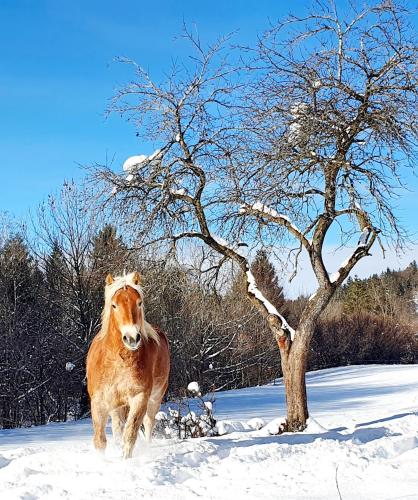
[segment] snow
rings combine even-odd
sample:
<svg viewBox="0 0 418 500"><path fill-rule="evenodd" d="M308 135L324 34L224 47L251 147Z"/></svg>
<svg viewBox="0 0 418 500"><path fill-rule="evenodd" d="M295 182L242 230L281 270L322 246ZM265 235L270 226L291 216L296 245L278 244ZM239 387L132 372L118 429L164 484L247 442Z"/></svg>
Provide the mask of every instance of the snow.
<svg viewBox="0 0 418 500"><path fill-rule="evenodd" d="M286 422L284 417L279 417L277 418L276 418L271 421L266 425L265 430L269 435L276 435L284 431L285 422Z"/></svg>
<svg viewBox="0 0 418 500"><path fill-rule="evenodd" d="M187 390L193 395L200 395L201 393L199 384L195 381L188 383Z"/></svg>
<svg viewBox="0 0 418 500"><path fill-rule="evenodd" d="M339 499L338 488L344 500L358 500L418 498L418 365L370 365L335 368L309 373L307 377L310 417L306 431L292 434L272 435L268 432L278 427L285 412L285 397L282 381L264 386L216 393L215 416L226 433L219 437L183 440L156 438L149 446L140 440L131 460L123 461L118 450L110 440L104 457L93 451L91 443L92 429L90 420L47 425L32 428L0 431L0 496L1 500L24 499L86 499L90 498L119 499L149 498L166 500L208 498L223 500L238 498L261 500L310 498L318 500ZM248 421L255 418L270 422L259 430L252 429Z"/></svg>
<svg viewBox="0 0 418 500"><path fill-rule="evenodd" d="M138 156L133 156L129 158L124 162L123 167L122 167L124 171L129 172L130 172L135 169L148 158L147 157L146 155L140 155Z"/></svg>
<svg viewBox="0 0 418 500"><path fill-rule="evenodd" d="M291 106L290 110L291 116L295 119L289 126L289 131L288 138L290 142L296 142L300 140L303 134L302 126L301 122L309 111L309 104L301 102L297 102Z"/></svg>
<svg viewBox="0 0 418 500"><path fill-rule="evenodd" d="M245 257L245 255L248 245L243 245L241 241L237 244L231 244L226 240L220 236L214 233L212 233L212 237L216 242L225 247L231 250L237 254L242 256Z"/></svg>
<svg viewBox="0 0 418 500"><path fill-rule="evenodd" d="M251 205L242 204L238 213L243 214L247 213L248 209L252 209L253 210L273 217L277 219L281 219L287 222L292 227L294 231L301 234L301 232L298 227L295 226L287 216L283 214L279 214L277 211L258 201Z"/></svg>
<svg viewBox="0 0 418 500"><path fill-rule="evenodd" d="M251 429L256 430L258 430L262 428L266 425L266 423L262 418L258 418L256 417L251 419L247 422L247 426Z"/></svg>
<svg viewBox="0 0 418 500"><path fill-rule="evenodd" d="M173 190L170 192L174 195L184 196L186 194L186 190L182 188L177 190Z"/></svg>
<svg viewBox="0 0 418 500"><path fill-rule="evenodd" d="M290 333L291 339L293 342L295 333L294 329L290 327L285 318L280 314L272 303L266 299L262 293L258 288L256 284L255 278L250 269L247 269L246 273L248 286L248 291L254 295L258 300L262 302L267 311L271 314L280 318L283 328L287 330Z"/></svg>
<svg viewBox="0 0 418 500"><path fill-rule="evenodd" d="M249 429L249 427L242 422L238 421L224 420L217 422L216 427L217 432L219 436L222 436L226 434L230 434L236 432L241 432L245 431Z"/></svg>
<svg viewBox="0 0 418 500"><path fill-rule="evenodd" d="M331 274L329 278L331 283L332 283L336 282L339 278L340 276L340 272L338 271L336 272L332 274Z"/></svg>
<svg viewBox="0 0 418 500"><path fill-rule="evenodd" d="M218 243L223 246L227 247L231 249L233 249L233 246L227 241L223 238L220 236L216 234L212 234L213 239Z"/></svg>
<svg viewBox="0 0 418 500"><path fill-rule="evenodd" d="M299 122L294 122L290 124L289 129L289 141L293 142L297 142L301 137L302 133L302 126Z"/></svg>
<svg viewBox="0 0 418 500"><path fill-rule="evenodd" d="M259 211L265 213L274 217L279 217L279 215L277 211L267 206L260 202L257 202L253 204L252 207L254 210ZM286 217L282 216L281 217L286 219L289 220Z"/></svg>
<svg viewBox="0 0 418 500"><path fill-rule="evenodd" d="M334 273L329 276L330 282L332 283L336 282L339 278L341 273L348 265L350 261L351 256L349 256L341 263L339 267L339 271L338 271ZM357 246L354 251L353 254L360 248L364 247L367 243L367 240L371 230L370 228L365 228L363 231Z"/></svg>
<svg viewBox="0 0 418 500"><path fill-rule="evenodd" d="M156 417L155 417L157 421L167 420L168 416L166 412L163 411L159 411L156 415Z"/></svg>
<svg viewBox="0 0 418 500"><path fill-rule="evenodd" d="M153 153L148 157L148 161L150 161L150 162L155 159L159 159L158 158L160 155L161 151L162 150L158 149L153 152L155 153Z"/></svg>
<svg viewBox="0 0 418 500"><path fill-rule="evenodd" d="M141 155L129 157L123 164L123 170L129 173L138 169L139 166L147 161L148 162L152 162L153 159L157 160L162 150L158 149L148 156L146 155Z"/></svg>
<svg viewBox="0 0 418 500"><path fill-rule="evenodd" d="M331 283L332 283L336 282L339 278L340 276L340 272L345 269L348 265L350 260L350 257L348 257L341 263L339 267L339 271L335 272L336 273L331 274L329 278Z"/></svg>
<svg viewBox="0 0 418 500"><path fill-rule="evenodd" d="M310 111L309 110L309 104L304 102L298 102L294 104L293 104L290 109L291 115L294 117L298 117L305 114Z"/></svg>
<svg viewBox="0 0 418 500"><path fill-rule="evenodd" d="M289 222L290 222L289 218L287 216L280 214L275 210L262 203L258 201L253 204L249 206L244 204L240 207L239 213L246 213L248 208L271 216L277 218L281 218Z"/></svg>
<svg viewBox="0 0 418 500"><path fill-rule="evenodd" d="M65 368L67 372L71 372L75 367L75 364L71 362L67 362L65 366Z"/></svg>
<svg viewBox="0 0 418 500"><path fill-rule="evenodd" d="M369 236L371 232L371 228L368 226L367 226L363 228L363 229L358 242L358 246L365 246L367 243Z"/></svg>

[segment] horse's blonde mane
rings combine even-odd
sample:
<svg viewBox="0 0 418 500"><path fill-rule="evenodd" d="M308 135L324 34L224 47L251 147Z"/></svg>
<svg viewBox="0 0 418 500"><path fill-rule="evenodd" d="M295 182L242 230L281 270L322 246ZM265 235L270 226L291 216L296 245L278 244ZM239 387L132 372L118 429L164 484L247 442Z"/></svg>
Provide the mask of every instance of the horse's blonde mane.
<svg viewBox="0 0 418 500"><path fill-rule="evenodd" d="M102 322L101 329L97 337L101 339L105 337L108 331L111 312L111 302L113 297L117 291L129 286L136 290L140 295L142 303L141 307L142 309L142 318L141 333L145 340L151 339L159 343L160 341L158 333L154 329L145 319L143 303L144 294L141 286L134 282L134 277L137 273L134 272L115 277L113 282L110 284L105 286L105 301L102 313Z"/></svg>

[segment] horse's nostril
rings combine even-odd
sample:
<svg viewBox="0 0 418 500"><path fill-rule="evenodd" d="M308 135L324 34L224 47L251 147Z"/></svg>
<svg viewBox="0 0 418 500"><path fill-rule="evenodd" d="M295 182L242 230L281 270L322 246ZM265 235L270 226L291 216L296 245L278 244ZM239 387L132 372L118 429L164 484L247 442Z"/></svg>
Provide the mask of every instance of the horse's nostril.
<svg viewBox="0 0 418 500"><path fill-rule="evenodd" d="M128 341L128 339L126 335L123 336L123 340L126 344Z"/></svg>
<svg viewBox="0 0 418 500"><path fill-rule="evenodd" d="M136 336L136 343L138 344L140 342L141 338L140 334L138 333Z"/></svg>

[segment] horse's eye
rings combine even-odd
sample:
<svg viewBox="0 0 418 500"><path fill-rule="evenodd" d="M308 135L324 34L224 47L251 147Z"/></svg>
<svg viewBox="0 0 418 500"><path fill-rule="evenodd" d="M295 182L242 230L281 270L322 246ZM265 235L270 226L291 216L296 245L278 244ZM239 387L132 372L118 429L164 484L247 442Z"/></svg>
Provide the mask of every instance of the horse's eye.
<svg viewBox="0 0 418 500"><path fill-rule="evenodd" d="M141 301L138 301L138 307L141 307L142 303Z"/></svg>
<svg viewBox="0 0 418 500"><path fill-rule="evenodd" d="M112 304L112 306L115 310L117 306L116 305L116 304Z"/></svg>

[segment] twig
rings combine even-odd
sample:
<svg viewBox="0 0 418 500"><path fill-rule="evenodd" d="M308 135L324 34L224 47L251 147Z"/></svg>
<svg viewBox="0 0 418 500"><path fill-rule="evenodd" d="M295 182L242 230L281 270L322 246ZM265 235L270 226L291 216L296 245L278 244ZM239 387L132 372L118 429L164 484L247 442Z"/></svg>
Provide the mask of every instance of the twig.
<svg viewBox="0 0 418 500"><path fill-rule="evenodd" d="M342 497L339 486L337 474L338 474L338 465L336 466L335 475L335 480L337 491L338 491L339 499L342 500Z"/></svg>

